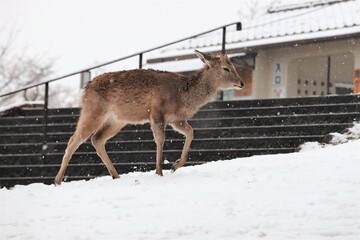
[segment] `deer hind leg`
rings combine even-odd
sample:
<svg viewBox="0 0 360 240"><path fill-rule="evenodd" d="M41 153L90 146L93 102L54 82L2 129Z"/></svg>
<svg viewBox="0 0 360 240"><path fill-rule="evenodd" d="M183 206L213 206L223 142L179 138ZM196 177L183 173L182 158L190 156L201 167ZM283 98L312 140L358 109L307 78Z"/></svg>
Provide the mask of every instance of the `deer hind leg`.
<svg viewBox="0 0 360 240"><path fill-rule="evenodd" d="M54 181L55 185L60 185L64 176L67 167L71 158L74 153L82 143L86 141L101 125L101 121L100 119L96 120L94 120L85 116L86 115L81 115L75 132L69 140L62 161L60 169L56 176Z"/></svg>
<svg viewBox="0 0 360 240"><path fill-rule="evenodd" d="M171 125L175 130L179 132L185 136L185 141L183 149L181 156L181 158L175 162L172 166L172 170L173 172L180 168L180 167L184 166L187 160L189 151L190 150L190 146L194 136L192 127L189 124L185 119L184 121L180 121L172 124Z"/></svg>
<svg viewBox="0 0 360 240"><path fill-rule="evenodd" d="M156 160L156 174L160 175L158 176L163 176L162 170L162 166L163 148L165 140L165 125L162 121L156 122L151 121L151 127L156 145L157 145Z"/></svg>
<svg viewBox="0 0 360 240"><path fill-rule="evenodd" d="M113 122L106 122L91 138L92 145L94 146L98 155L101 159L105 165L110 175L115 179L120 177L109 157L106 151L105 147L106 141L118 133L126 124Z"/></svg>

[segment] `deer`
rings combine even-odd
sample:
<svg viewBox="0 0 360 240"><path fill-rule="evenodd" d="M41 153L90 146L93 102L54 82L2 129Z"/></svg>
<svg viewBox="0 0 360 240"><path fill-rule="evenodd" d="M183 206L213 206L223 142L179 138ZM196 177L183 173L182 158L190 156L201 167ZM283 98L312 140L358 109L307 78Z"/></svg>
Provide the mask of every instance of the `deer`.
<svg viewBox="0 0 360 240"><path fill-rule="evenodd" d="M162 166L163 150L165 139L165 128L168 124L174 129L185 136L184 144L180 158L170 167L173 172L184 166L187 160L191 143L194 137L193 129L187 121L194 116L200 108L215 98L220 91L231 89L243 90L245 83L226 54L212 55L195 50L195 54L204 64L203 69L196 74L188 77L175 73L150 69L138 69L104 73L96 77L85 86L80 97L80 115L74 134L70 137L62 161L61 166L54 180L55 185L60 185L64 177L66 169L72 156L81 144L90 138L93 146L113 179L120 177L105 149L105 143L128 124L133 125L150 123L151 128L156 146L156 175L163 176Z"/></svg>

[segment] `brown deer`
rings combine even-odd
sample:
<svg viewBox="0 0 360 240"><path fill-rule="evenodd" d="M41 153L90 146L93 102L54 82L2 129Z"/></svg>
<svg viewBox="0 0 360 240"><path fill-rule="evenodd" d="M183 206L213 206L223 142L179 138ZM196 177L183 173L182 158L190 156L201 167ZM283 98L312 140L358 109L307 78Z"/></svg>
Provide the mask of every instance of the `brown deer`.
<svg viewBox="0 0 360 240"><path fill-rule="evenodd" d="M187 121L204 105L214 98L219 91L230 89L242 89L245 84L226 54L214 56L195 51L196 55L205 63L204 69L194 76L188 77L169 72L152 70L134 70L105 73L93 79L85 88L81 96L81 111L76 130L69 141L63 157L61 167L55 179L55 184L60 185L71 157L78 147L90 137L93 145L97 153L104 163L111 176L115 179L120 177L108 156L105 149L105 144L107 140L115 135L128 124L139 124L150 123L157 149L156 154L156 174L162 176L162 163L163 147L165 139L165 128L168 124L185 136L185 141L181 156L172 166L173 172L186 163L188 154L193 136L193 130Z"/></svg>

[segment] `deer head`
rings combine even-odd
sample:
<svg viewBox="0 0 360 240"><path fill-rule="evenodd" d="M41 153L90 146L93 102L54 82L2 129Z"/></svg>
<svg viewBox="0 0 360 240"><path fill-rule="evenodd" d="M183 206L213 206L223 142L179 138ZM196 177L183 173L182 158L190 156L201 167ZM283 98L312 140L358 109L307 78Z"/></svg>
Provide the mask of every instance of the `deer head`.
<svg viewBox="0 0 360 240"><path fill-rule="evenodd" d="M196 55L206 64L207 68L207 74L210 74L215 81L217 81L218 89L221 90L225 90L234 89L239 90L244 88L245 84L243 80L239 75L227 55L221 54L216 56L212 56L201 52L197 50L195 50Z"/></svg>

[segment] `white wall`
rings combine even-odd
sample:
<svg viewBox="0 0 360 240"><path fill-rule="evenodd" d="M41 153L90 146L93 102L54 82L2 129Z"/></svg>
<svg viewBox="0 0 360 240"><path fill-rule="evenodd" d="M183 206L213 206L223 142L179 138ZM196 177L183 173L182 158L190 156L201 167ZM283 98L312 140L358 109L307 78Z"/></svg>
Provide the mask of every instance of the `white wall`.
<svg viewBox="0 0 360 240"><path fill-rule="evenodd" d="M357 39L348 39L350 40L331 41L324 43L316 43L303 45L299 44L295 46L272 49L259 50L256 61L256 66L253 77L253 98L293 97L297 95L297 81L298 67L295 62L300 59L313 58L322 56L327 58L327 56L331 56L331 81L336 82L342 82L351 84L354 69L360 68L360 41ZM274 80L277 75L276 70L279 63L281 67L281 81L276 84ZM313 71L317 70L327 71L327 68L321 65L315 66Z"/></svg>

